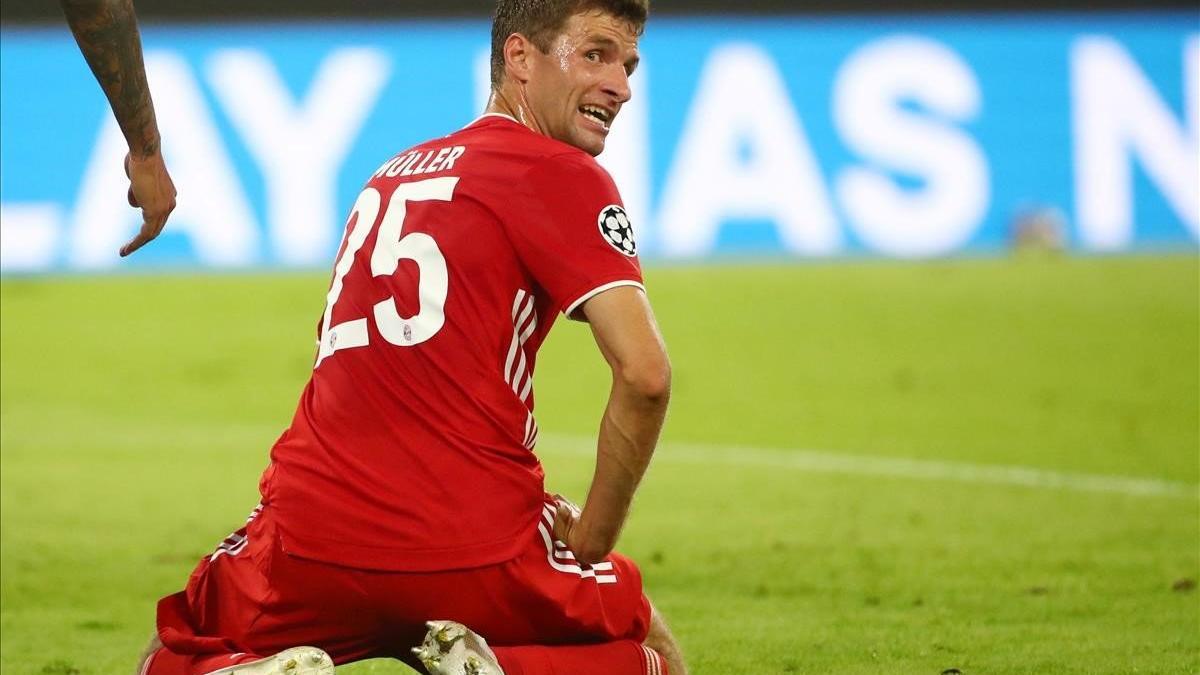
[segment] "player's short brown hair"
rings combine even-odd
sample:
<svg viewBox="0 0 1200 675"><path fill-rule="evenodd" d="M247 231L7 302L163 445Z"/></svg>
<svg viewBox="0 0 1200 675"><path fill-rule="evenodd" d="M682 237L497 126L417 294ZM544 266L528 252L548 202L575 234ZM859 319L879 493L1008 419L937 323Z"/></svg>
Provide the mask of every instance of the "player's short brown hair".
<svg viewBox="0 0 1200 675"><path fill-rule="evenodd" d="M498 87L504 75L505 65L503 50L507 38L514 33L522 34L543 52L548 52L551 40L561 31L569 17L585 11L599 10L628 21L635 27L636 34L640 36L649 13L649 0L498 0L493 16L491 35L491 83L493 88Z"/></svg>

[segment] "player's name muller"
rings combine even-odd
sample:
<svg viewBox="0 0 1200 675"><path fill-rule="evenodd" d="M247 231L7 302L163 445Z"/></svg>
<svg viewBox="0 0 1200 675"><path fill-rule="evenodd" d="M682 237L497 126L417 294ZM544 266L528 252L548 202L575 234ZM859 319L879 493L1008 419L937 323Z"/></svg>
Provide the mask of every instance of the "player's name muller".
<svg viewBox="0 0 1200 675"><path fill-rule="evenodd" d="M409 150L396 156L384 164L372 174L372 178L431 174L452 169L455 163L467 151L463 145L452 146L428 149Z"/></svg>

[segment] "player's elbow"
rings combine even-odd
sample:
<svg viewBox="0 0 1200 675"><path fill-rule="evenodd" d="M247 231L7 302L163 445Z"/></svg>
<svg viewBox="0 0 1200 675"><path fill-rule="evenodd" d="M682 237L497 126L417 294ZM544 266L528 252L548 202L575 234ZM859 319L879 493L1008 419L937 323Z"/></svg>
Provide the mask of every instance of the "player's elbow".
<svg viewBox="0 0 1200 675"><path fill-rule="evenodd" d="M624 384L640 398L649 403L665 407L670 397L672 376L670 363L665 353L661 353L650 358L640 359L626 365L621 369L620 376Z"/></svg>

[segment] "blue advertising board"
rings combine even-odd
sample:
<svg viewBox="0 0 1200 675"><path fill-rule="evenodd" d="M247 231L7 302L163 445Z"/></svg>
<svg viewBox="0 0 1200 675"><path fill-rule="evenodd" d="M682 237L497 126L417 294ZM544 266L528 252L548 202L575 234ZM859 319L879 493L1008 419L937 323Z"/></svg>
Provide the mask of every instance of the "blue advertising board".
<svg viewBox="0 0 1200 675"><path fill-rule="evenodd" d="M1014 228L1031 219L1057 223L1068 246L1077 251L1195 250L1200 239L1200 30L1195 12L891 17L653 19L641 44L643 63L633 79L634 98L619 115L602 160L620 186L645 258L690 260L761 255L806 258L841 256L924 257L997 252L1009 247ZM369 174L404 147L459 128L480 114L488 92L488 25L483 21L396 23L156 25L143 27L146 62L169 166L179 190L178 207L161 239L123 263L115 253L141 222L124 201L123 138L66 28L4 28L0 41L0 271L7 273L164 267L328 267L343 232L343 218Z"/></svg>

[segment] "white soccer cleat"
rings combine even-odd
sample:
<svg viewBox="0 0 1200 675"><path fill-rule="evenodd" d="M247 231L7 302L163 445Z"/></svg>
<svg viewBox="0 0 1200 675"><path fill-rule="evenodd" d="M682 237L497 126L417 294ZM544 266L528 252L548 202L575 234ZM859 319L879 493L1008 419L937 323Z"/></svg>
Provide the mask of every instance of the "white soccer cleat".
<svg viewBox="0 0 1200 675"><path fill-rule="evenodd" d="M334 671L333 661L323 650L313 647L295 647L280 652L274 656L256 661L235 665L212 672L207 675L332 675Z"/></svg>
<svg viewBox="0 0 1200 675"><path fill-rule="evenodd" d="M483 638L462 624L449 621L429 621L425 623L429 629L423 643L411 650L424 666L430 675L504 675L496 657Z"/></svg>

